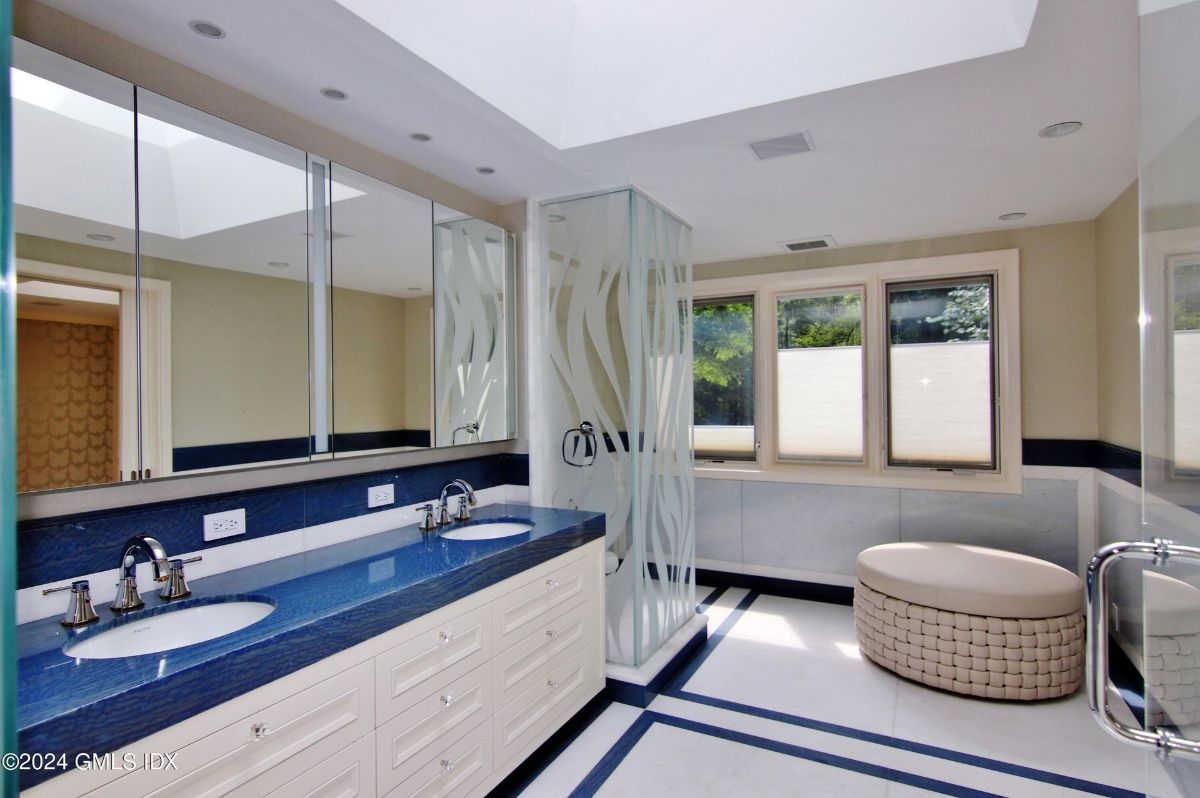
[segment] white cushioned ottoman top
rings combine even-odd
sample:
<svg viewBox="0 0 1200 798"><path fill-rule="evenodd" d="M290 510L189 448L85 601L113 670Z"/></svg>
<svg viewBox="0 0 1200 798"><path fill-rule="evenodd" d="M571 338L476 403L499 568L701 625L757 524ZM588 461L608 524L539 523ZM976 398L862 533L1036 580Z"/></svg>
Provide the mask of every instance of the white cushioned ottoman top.
<svg viewBox="0 0 1200 798"><path fill-rule="evenodd" d="M856 572L859 580L875 590L908 602L943 610L977 615L1013 618L1044 618L1068 615L1082 610L1083 584L1076 575L1057 565L1029 556L982 547L951 543L912 542L880 545L862 551L857 558Z"/></svg>

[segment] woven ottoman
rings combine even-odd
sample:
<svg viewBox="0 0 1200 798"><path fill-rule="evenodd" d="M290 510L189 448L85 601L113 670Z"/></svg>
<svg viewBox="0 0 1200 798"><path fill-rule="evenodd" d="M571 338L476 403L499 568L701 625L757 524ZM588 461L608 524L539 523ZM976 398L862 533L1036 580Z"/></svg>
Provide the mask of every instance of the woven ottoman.
<svg viewBox="0 0 1200 798"><path fill-rule="evenodd" d="M1191 584L1148 570L1141 573L1145 681L1147 725L1190 726L1200 722L1200 590Z"/></svg>
<svg viewBox="0 0 1200 798"><path fill-rule="evenodd" d="M1077 690L1083 675L1083 584L1076 575L1056 565L1032 557L981 547L947 543L894 543L874 547L861 552L857 560L854 608L856 632L861 650L870 660L904 677L932 687L978 697L1011 700L1034 700L1061 697Z"/></svg>

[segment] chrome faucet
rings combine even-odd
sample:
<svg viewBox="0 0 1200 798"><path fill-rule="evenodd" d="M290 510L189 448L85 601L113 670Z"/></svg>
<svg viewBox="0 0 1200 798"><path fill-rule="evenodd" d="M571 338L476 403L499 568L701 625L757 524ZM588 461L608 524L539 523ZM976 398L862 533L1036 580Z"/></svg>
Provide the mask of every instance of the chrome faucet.
<svg viewBox="0 0 1200 798"><path fill-rule="evenodd" d="M462 479L455 479L444 487L441 493L438 507L437 526L444 526L450 524L452 520L449 513L447 504L449 491L457 486L461 492L458 509L453 521L465 521L470 520L469 507L477 506L477 500L474 490L471 485Z"/></svg>
<svg viewBox="0 0 1200 798"><path fill-rule="evenodd" d="M153 568L155 582L166 582L170 577L171 564L163 545L156 539L146 535L134 535L124 544L121 562L119 566L120 574L117 586L117 594L111 606L112 611L119 614L143 608L144 603L139 594L136 579L136 556L139 551L144 551L149 558Z"/></svg>

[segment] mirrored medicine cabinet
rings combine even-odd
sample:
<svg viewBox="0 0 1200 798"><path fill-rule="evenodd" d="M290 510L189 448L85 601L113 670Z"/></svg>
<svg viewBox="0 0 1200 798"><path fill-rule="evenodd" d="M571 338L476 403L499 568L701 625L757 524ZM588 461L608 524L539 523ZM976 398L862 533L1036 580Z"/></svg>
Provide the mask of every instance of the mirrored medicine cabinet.
<svg viewBox="0 0 1200 798"><path fill-rule="evenodd" d="M331 161L265 137L18 39L14 41L12 83L17 294L18 404L17 471L20 491L39 491L314 460L497 441L515 436L513 325L514 237L505 230Z"/></svg>

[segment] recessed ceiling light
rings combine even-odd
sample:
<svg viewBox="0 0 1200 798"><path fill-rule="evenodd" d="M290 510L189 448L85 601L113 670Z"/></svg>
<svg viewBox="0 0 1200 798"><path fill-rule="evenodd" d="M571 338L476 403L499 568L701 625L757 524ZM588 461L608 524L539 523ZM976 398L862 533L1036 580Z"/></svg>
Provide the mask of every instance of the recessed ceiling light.
<svg viewBox="0 0 1200 798"><path fill-rule="evenodd" d="M1011 212L1003 214L998 217L1000 221L1013 221L1023 219L1028 215L1024 212Z"/></svg>
<svg viewBox="0 0 1200 798"><path fill-rule="evenodd" d="M1076 132L1082 128L1083 124L1077 121L1067 121L1053 124L1041 129L1038 134L1042 138L1056 138L1066 136Z"/></svg>
<svg viewBox="0 0 1200 798"><path fill-rule="evenodd" d="M489 175L494 174L495 170L494 168L486 166L481 166L476 168L477 172L484 175Z"/></svg>
<svg viewBox="0 0 1200 798"><path fill-rule="evenodd" d="M320 90L320 93L326 98L338 101L343 101L348 99L348 95L345 91L332 87L325 87Z"/></svg>
<svg viewBox="0 0 1200 798"><path fill-rule="evenodd" d="M414 287L408 287L406 290L413 293L420 292L422 289L419 287L412 286Z"/></svg>
<svg viewBox="0 0 1200 798"><path fill-rule="evenodd" d="M428 142L432 140L432 136L429 134L419 132L410 134L409 138L415 141L420 142Z"/></svg>
<svg viewBox="0 0 1200 798"><path fill-rule="evenodd" d="M270 267L279 269L286 268L290 266L289 262L276 261L272 261L267 264Z"/></svg>
<svg viewBox="0 0 1200 798"><path fill-rule="evenodd" d="M548 221L553 222L562 222L566 220L566 216L559 214L549 214L547 217Z"/></svg>
<svg viewBox="0 0 1200 798"><path fill-rule="evenodd" d="M86 235L87 238L99 242L111 242L115 240L114 236L101 233L91 233Z"/></svg>
<svg viewBox="0 0 1200 798"><path fill-rule="evenodd" d="M211 22L203 20L192 20L187 24L191 30L201 36L212 39L221 39L227 35L223 29Z"/></svg>

